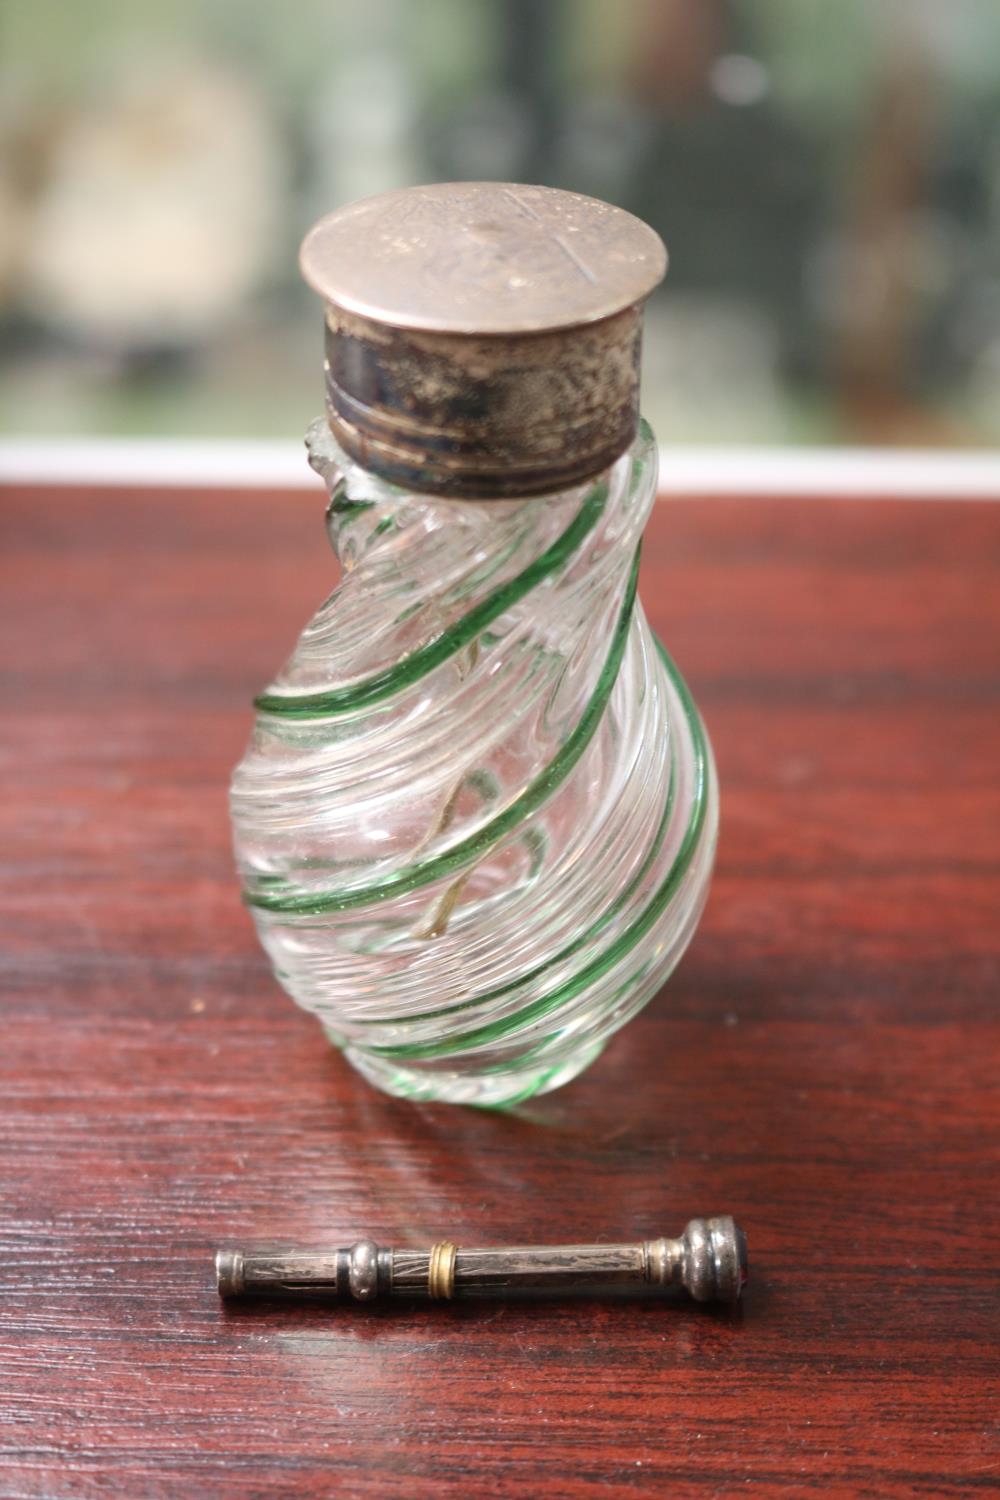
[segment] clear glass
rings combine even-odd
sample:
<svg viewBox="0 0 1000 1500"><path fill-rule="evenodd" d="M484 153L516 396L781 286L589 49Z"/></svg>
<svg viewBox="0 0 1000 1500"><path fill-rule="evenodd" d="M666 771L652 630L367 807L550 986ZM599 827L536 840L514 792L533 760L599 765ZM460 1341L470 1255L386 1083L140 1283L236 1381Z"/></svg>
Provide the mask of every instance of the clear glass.
<svg viewBox="0 0 1000 1500"><path fill-rule="evenodd" d="M647 425L628 452L597 480L552 496L501 502L457 501L401 491L351 463L320 420L308 433L310 459L331 490L327 529L343 568L342 581L306 628L289 663L260 699L252 739L232 783L236 854L248 904L280 981L373 1085L409 1098L504 1106L564 1084L595 1060L606 1041L661 988L693 934L706 897L717 834L717 792L711 752L700 717L675 667L650 632L635 592L641 534L656 492L656 447Z"/></svg>

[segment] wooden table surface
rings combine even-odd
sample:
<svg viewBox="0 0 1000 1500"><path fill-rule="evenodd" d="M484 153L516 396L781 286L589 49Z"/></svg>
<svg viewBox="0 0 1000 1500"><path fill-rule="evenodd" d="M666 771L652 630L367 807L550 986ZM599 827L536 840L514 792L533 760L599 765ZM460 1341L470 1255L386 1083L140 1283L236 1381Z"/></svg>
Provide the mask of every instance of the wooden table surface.
<svg viewBox="0 0 1000 1500"><path fill-rule="evenodd" d="M724 805L717 873L703 926L671 985L578 1082L511 1115L409 1105L372 1093L276 987L241 904L229 851L225 787L250 725L249 705L335 577L316 495L21 491L0 500L3 567L0 1138L0 1493L5 1497L273 1496L973 1495L1000 1489L1000 1002L1000 505L721 499L662 502L647 533L643 601L702 705L717 751ZM628 1238L678 1231L690 1215L731 1210L749 1232L752 1283L737 1314L639 1303L339 1311L301 1305L220 1306L211 1265L217 1244L349 1242L365 1231L387 1243L427 1244L444 1230L461 1244Z"/></svg>

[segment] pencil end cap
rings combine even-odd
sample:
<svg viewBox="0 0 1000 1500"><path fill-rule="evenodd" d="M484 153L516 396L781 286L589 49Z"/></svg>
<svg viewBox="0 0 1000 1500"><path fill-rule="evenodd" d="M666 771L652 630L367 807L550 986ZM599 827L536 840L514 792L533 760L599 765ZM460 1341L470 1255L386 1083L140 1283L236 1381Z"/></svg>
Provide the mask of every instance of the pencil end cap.
<svg viewBox="0 0 1000 1500"><path fill-rule="evenodd" d="M747 1242L743 1232L729 1215L705 1219L694 1219L687 1225L682 1239L683 1255L681 1283L696 1301L738 1302L748 1277Z"/></svg>
<svg viewBox="0 0 1000 1500"><path fill-rule="evenodd" d="M224 1298L239 1296L244 1291L243 1256L241 1252L221 1249L216 1253L215 1260L216 1283L219 1295Z"/></svg>

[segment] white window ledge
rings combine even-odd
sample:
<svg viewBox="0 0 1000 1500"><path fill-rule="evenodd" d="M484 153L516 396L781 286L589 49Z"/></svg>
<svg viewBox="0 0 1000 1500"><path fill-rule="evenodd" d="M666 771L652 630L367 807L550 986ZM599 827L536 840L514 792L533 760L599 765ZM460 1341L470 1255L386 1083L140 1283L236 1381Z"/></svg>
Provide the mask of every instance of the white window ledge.
<svg viewBox="0 0 1000 1500"><path fill-rule="evenodd" d="M667 495L748 495L1000 499L1000 452L840 448L744 448L671 446L660 449L660 490ZM307 464L302 444L289 441L146 439L0 439L0 485L97 485L300 489L313 492L320 483Z"/></svg>

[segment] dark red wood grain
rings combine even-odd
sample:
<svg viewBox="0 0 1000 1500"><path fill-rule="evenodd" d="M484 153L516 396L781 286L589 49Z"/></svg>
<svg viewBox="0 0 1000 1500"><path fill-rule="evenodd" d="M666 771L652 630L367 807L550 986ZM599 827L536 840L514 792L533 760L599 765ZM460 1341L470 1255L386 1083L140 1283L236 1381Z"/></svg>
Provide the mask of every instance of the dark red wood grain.
<svg viewBox="0 0 1000 1500"><path fill-rule="evenodd" d="M0 813L0 1492L5 1497L273 1496L970 1495L1000 1488L1000 507L991 504L726 500L662 502L648 532L642 597L704 708L723 785L723 829L713 896L695 944L668 989L579 1082L510 1116L407 1105L373 1094L277 989L241 907L229 851L225 788L249 727L249 704L334 578L317 496L30 491L2 497L2 809ZM287 1305L225 1310L214 1293L211 1259L217 1243L348 1243L362 1231L398 1244L624 1238L678 1231L691 1214L731 1210L749 1231L752 1281L738 1315L645 1304L344 1311Z"/></svg>

